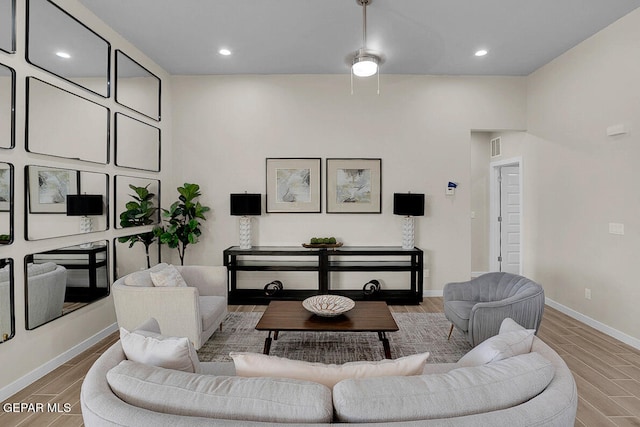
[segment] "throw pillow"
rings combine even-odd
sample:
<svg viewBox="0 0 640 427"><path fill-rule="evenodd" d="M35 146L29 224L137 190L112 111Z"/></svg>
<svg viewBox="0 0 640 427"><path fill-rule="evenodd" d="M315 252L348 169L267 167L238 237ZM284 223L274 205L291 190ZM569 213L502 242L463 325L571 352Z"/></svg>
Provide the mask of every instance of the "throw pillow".
<svg viewBox="0 0 640 427"><path fill-rule="evenodd" d="M423 353L395 359L386 359L374 362L364 361L348 362L341 365L306 362L279 357L247 352L231 352L230 355L234 361L237 376L246 377L273 377L295 379L317 382L331 388L342 379L387 376L421 375L430 353Z"/></svg>
<svg viewBox="0 0 640 427"><path fill-rule="evenodd" d="M176 268L172 265L167 265L167 267L157 272L151 272L150 276L154 286L159 287L187 287L187 285L183 278Z"/></svg>
<svg viewBox="0 0 640 427"><path fill-rule="evenodd" d="M523 329L523 330L504 333L494 336L484 341L472 349L457 362L457 367L467 367L478 366L508 358L514 356L529 353L531 350L535 330L529 330Z"/></svg>
<svg viewBox="0 0 640 427"><path fill-rule="evenodd" d="M512 319L510 318L505 318L502 322L500 327L499 330L499 334L501 334L516 331L524 330L525 328Z"/></svg>
<svg viewBox="0 0 640 427"><path fill-rule="evenodd" d="M168 264L164 263L160 263L148 269L131 273L124 277L124 284L128 286L139 287L153 287L153 283L150 276L150 273L159 271L167 267Z"/></svg>
<svg viewBox="0 0 640 427"><path fill-rule="evenodd" d="M130 332L123 328L120 328L120 339L122 347L127 359L140 363L158 367L196 373L200 373L200 363L196 353L195 349L187 337L166 337L153 332L136 330L135 332Z"/></svg>

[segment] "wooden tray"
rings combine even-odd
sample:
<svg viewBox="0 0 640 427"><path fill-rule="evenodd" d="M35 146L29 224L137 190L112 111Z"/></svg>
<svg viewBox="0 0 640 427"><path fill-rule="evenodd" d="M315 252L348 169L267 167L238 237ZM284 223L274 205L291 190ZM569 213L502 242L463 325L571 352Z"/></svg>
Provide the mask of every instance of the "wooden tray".
<svg viewBox="0 0 640 427"><path fill-rule="evenodd" d="M343 242L338 242L334 244L317 244L303 243L302 246L306 248L337 248L343 246Z"/></svg>

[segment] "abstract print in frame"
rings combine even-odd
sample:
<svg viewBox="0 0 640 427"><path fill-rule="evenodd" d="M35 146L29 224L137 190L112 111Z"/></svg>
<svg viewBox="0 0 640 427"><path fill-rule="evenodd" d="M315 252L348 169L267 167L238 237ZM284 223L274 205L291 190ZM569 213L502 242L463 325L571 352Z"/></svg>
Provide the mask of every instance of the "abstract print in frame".
<svg viewBox="0 0 640 427"><path fill-rule="evenodd" d="M66 214L66 196L78 194L79 182L79 174L77 170L60 169L36 166L28 166L29 194L29 213L55 213Z"/></svg>
<svg viewBox="0 0 640 427"><path fill-rule="evenodd" d="M327 213L381 213L381 159L327 159L326 173L327 177L326 189L327 195Z"/></svg>
<svg viewBox="0 0 640 427"><path fill-rule="evenodd" d="M266 212L271 213L321 213L321 158L266 158Z"/></svg>

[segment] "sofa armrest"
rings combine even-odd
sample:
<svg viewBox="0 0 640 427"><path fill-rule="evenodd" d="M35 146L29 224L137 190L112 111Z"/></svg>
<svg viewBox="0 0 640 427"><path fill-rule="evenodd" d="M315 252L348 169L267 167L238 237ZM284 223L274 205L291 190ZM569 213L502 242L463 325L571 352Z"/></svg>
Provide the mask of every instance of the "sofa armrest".
<svg viewBox="0 0 640 427"><path fill-rule="evenodd" d="M536 333L542 319L542 315L544 310L544 295L542 292L533 294L517 294L504 300L478 303L472 308L469 319L469 329L473 334L473 343L475 345L494 335L498 334L502 321L508 317L527 329L535 329Z"/></svg>
<svg viewBox="0 0 640 427"><path fill-rule="evenodd" d="M133 287L114 283L112 290L117 319L119 326L131 331L152 317L156 319L163 335L171 336L186 337L195 345L199 340L202 329L202 322L198 299L199 295L196 287Z"/></svg>
<svg viewBox="0 0 640 427"><path fill-rule="evenodd" d="M188 285L197 288L201 296L227 296L227 269L223 266L176 266L176 267Z"/></svg>

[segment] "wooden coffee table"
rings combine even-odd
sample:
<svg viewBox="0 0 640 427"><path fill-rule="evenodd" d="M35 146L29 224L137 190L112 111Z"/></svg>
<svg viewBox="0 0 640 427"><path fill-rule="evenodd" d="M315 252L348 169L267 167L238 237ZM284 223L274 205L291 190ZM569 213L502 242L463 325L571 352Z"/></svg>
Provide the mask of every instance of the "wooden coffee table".
<svg viewBox="0 0 640 427"><path fill-rule="evenodd" d="M271 301L254 329L262 331L268 331L268 335L265 339L263 354L269 354L272 339L277 340L279 331L346 332L377 332L380 340L383 344L385 358L390 359L391 355L389 342L385 332L393 332L399 329L386 303L382 301L356 301L353 309L342 315L330 318L318 316L307 311L302 305L302 301Z"/></svg>

